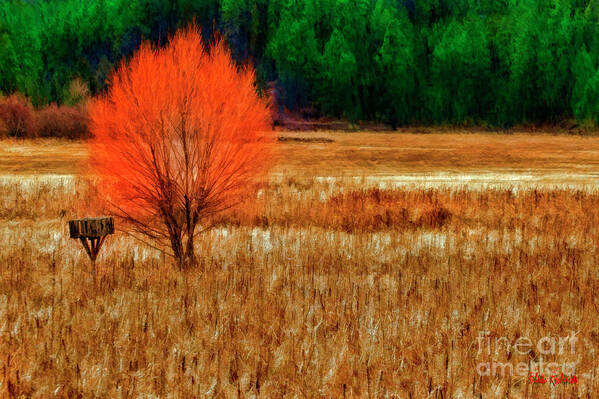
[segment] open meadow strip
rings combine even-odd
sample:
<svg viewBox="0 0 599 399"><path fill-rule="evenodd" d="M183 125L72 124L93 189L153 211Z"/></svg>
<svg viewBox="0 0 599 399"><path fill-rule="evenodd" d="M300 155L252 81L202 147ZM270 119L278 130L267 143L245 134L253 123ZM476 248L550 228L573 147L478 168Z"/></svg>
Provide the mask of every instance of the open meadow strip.
<svg viewBox="0 0 599 399"><path fill-rule="evenodd" d="M505 134L461 132L456 134L444 133L414 134L408 131L402 133L340 132L279 132L280 137L300 138L307 141L284 140L275 144L277 157L272 179L280 181L287 178L333 180L355 180L360 183L388 188L410 185L451 186L462 185L469 188L541 186L551 188L562 186L590 188L599 182L599 139L593 137L521 133ZM63 140L2 140L0 144L0 178L4 179L13 176L20 178L35 175L50 176L88 173L86 148L82 142Z"/></svg>
<svg viewBox="0 0 599 399"><path fill-rule="evenodd" d="M287 155L269 183L262 184L254 201L209 220L214 227L198 239L199 266L196 270L177 271L169 257L123 233L108 237L98 260L98 288L90 280L89 262L81 248L68 238L67 220L102 211L95 200L93 179L73 175L83 160L75 142L51 142L64 165L34 177L26 164L4 162L0 182L0 352L3 367L0 382L18 396L147 396L298 397L514 397L592 397L599 388L594 351L599 343L596 293L599 288L599 196L593 178L581 178L582 183L571 188L568 172L593 175L598 165L592 155L599 145L593 138L543 136L544 148L535 136L507 137L522 161L500 162L499 153L472 148L469 135L446 135L443 144L465 154L459 163L453 154L447 164L427 147L426 136L418 141L409 135L388 136L401 159L402 146L418 148L411 168L399 168L389 150L372 150L381 157L356 156L358 141L365 146L378 145L379 135L323 133L335 143L286 142L278 144ZM426 156L432 157L431 174L458 162L452 171L466 175L476 168L491 174L506 168L515 174L551 172L562 175L553 188L521 181L517 190L507 180L495 187L431 186L415 180L406 186L367 184L362 176L397 176L410 170L426 175ZM502 376L505 366L540 360L562 364L576 361L578 385L527 384L528 376ZM535 343L547 336L562 336L575 332L579 340L574 352L518 354L494 339L527 337ZM481 376L476 367L491 360L501 365L492 376ZM309 164L317 152L329 157L326 165ZM525 171L522 165L531 163L538 169Z"/></svg>

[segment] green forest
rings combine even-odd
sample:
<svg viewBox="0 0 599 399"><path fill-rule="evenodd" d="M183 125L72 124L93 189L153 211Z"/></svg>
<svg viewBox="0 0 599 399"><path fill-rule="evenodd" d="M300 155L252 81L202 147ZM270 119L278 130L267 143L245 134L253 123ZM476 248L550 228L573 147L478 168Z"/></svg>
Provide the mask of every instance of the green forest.
<svg viewBox="0 0 599 399"><path fill-rule="evenodd" d="M84 82L92 94L102 93L114 66L131 55L144 39L163 45L177 29L193 21L201 27L207 41L217 32L225 39L237 62L254 64L261 89L275 88L279 108L294 111L310 109L310 114L359 121L376 121L398 126L417 124L442 124L510 126L521 123L553 123L572 118L585 123L599 123L599 0L212 0L72 0L24 1L3 1L0 5L0 91L5 95L17 92L29 97L37 107L48 103L71 104L79 101L70 89L74 81Z"/></svg>

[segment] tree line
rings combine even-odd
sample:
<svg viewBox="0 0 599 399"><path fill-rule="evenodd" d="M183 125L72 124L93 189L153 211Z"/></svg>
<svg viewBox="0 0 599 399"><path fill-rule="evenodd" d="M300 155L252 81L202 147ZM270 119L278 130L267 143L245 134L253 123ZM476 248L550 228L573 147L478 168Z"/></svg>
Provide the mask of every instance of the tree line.
<svg viewBox="0 0 599 399"><path fill-rule="evenodd" d="M276 87L278 107L292 110L311 110L312 114L344 118L354 121L379 121L394 125L419 124L486 124L501 126L530 122L555 123L566 118L574 118L582 122L599 123L599 0L86 0L20 1L10 0L0 3L0 90L5 94L18 92L28 96L37 107L48 103L73 104L71 85L74 80L85 82L93 95L102 92L115 65L133 54L144 39L163 46L172 33L193 20L201 27L206 40L219 31L239 63L255 65L259 87Z"/></svg>

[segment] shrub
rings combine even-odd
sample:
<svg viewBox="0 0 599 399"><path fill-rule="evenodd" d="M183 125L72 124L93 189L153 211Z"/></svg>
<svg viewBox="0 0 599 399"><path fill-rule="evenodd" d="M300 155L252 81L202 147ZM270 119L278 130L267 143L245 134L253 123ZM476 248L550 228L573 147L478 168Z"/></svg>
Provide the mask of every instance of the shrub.
<svg viewBox="0 0 599 399"><path fill-rule="evenodd" d="M68 88L65 92L64 97L64 103L68 105L72 105L83 104L87 103L90 97L90 93L89 88L85 82L81 78L77 78L72 80Z"/></svg>
<svg viewBox="0 0 599 399"><path fill-rule="evenodd" d="M35 136L34 122L33 117L33 108L30 101L24 96L18 94L14 94L4 98L0 98L0 136L4 136L22 138L26 138Z"/></svg>
<svg viewBox="0 0 599 399"><path fill-rule="evenodd" d="M50 105L38 111L36 117L36 129L38 137L55 137L73 139L87 137L88 133L87 115L83 107L69 106L57 106L55 103Z"/></svg>

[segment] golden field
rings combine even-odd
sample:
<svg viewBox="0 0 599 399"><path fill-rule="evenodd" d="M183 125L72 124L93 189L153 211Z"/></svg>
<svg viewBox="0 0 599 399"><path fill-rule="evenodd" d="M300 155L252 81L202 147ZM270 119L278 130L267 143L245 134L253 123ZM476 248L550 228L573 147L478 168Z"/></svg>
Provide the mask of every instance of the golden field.
<svg viewBox="0 0 599 399"><path fill-rule="evenodd" d="M201 264L195 270L179 271L168 256L122 232L110 236L100 254L97 286L90 277L89 262L79 243L68 238L67 220L99 212L93 182L85 166L86 152L83 143L62 141L0 141L0 397L135 397L394 398L594 398L599 396L599 374L595 348L599 348L599 252L599 138L547 135L360 133L280 133L294 139L277 143L277 163L268 181L262 184L256 199L211 221L217 226L201 236L196 245ZM527 373L540 363L575 363L578 384L529 383ZM481 376L479 365L485 362L528 366L526 375L495 372ZM576 346L547 351L552 340L575 334ZM523 337L535 344L527 354L521 354L516 345ZM322 137L333 142L311 142ZM549 336L546 346L536 344Z"/></svg>

